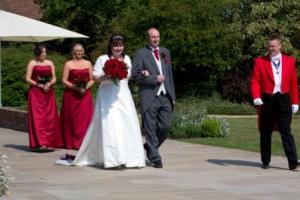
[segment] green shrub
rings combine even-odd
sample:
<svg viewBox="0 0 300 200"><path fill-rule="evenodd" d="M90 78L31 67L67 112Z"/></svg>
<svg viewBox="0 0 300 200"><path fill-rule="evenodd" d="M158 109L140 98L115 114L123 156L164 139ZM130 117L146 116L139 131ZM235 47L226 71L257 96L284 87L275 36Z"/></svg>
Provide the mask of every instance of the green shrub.
<svg viewBox="0 0 300 200"><path fill-rule="evenodd" d="M210 118L206 117L208 118L203 119L201 126L201 136L204 137L217 137L220 131L219 132L220 128L220 122L214 118Z"/></svg>
<svg viewBox="0 0 300 200"><path fill-rule="evenodd" d="M220 118L221 119L218 119L220 123L219 137L224 137L228 135L229 133L230 125L228 121L224 119Z"/></svg>
<svg viewBox="0 0 300 200"><path fill-rule="evenodd" d="M188 137L189 138L202 137L201 124L199 121L197 124L197 121L190 121L192 122L187 122L184 127L186 128L184 130Z"/></svg>
<svg viewBox="0 0 300 200"><path fill-rule="evenodd" d="M220 95L217 93L215 93L212 95L213 96L206 99L202 100L203 106L208 110L206 111L210 114L227 115L249 115L256 114L256 109L251 105L247 103L235 103L228 100L226 100L222 99Z"/></svg>
<svg viewBox="0 0 300 200"><path fill-rule="evenodd" d="M173 138L185 138L208 137L224 137L228 134L229 126L228 122L224 119L214 118L210 118L207 114L205 110L200 106L196 107L194 103L181 105L180 102L176 104L177 107L173 115L172 124L170 135ZM190 110L186 108L191 107Z"/></svg>
<svg viewBox="0 0 300 200"><path fill-rule="evenodd" d="M201 129L201 133L202 137L224 137L228 134L229 130L229 123L225 120L223 119L206 117L206 118L202 120Z"/></svg>
<svg viewBox="0 0 300 200"><path fill-rule="evenodd" d="M256 109L251 105L247 103L234 103L227 100L222 99L216 92L212 97L205 98L201 97L187 97L178 101L176 105L176 110L180 112L187 113L193 112L201 110L208 114L225 115L252 115L256 114Z"/></svg>
<svg viewBox="0 0 300 200"><path fill-rule="evenodd" d="M188 138L188 136L185 131L185 117L183 115L179 115L181 114L174 112L176 113L173 113L172 121L172 125L170 133L170 137L175 138Z"/></svg>
<svg viewBox="0 0 300 200"><path fill-rule="evenodd" d="M238 104L230 102L226 102L214 103L208 101L206 104L206 108L208 113L210 114L227 115L252 115L256 114L256 111L254 107L248 104Z"/></svg>
<svg viewBox="0 0 300 200"><path fill-rule="evenodd" d="M186 138L207 137L224 137L228 134L229 128L229 124L226 120L222 119L215 118L211 118L207 116L203 116L203 117L195 120L195 119L188 118L187 116L182 116L178 113L174 113L172 124L172 128L170 134L171 138Z"/></svg>

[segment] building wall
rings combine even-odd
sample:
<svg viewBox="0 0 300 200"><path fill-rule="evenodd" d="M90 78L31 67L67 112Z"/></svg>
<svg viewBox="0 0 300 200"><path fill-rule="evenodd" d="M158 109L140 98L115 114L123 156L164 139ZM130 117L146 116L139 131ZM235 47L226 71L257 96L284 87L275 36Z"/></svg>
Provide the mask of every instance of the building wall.
<svg viewBox="0 0 300 200"><path fill-rule="evenodd" d="M14 130L26 132L28 131L27 116L27 112L25 111L16 110L12 108L9 108L4 107L0 108L0 127L5 128L13 129Z"/></svg>
<svg viewBox="0 0 300 200"><path fill-rule="evenodd" d="M10 12L28 17L35 19L39 19L43 16L42 15L40 11L39 5L35 4L34 1L35 0L0 0L0 9L3 10Z"/></svg>

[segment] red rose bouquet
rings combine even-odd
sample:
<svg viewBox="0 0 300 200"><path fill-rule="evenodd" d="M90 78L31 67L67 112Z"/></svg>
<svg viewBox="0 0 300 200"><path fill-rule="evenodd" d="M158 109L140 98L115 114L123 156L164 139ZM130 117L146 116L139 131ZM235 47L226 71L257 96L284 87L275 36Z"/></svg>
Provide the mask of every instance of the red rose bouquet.
<svg viewBox="0 0 300 200"><path fill-rule="evenodd" d="M89 79L88 77L84 77L80 76L74 79L74 85L75 89L81 90L82 89L86 89L87 81L88 83Z"/></svg>
<svg viewBox="0 0 300 200"><path fill-rule="evenodd" d="M105 74L110 78L111 78L113 82L117 85L118 85L119 81L127 77L128 73L127 68L125 63L116 59L110 59L105 62L104 67L103 69Z"/></svg>
<svg viewBox="0 0 300 200"><path fill-rule="evenodd" d="M45 75L41 76L37 76L37 82L40 84L45 84L51 81L52 77L51 75Z"/></svg>

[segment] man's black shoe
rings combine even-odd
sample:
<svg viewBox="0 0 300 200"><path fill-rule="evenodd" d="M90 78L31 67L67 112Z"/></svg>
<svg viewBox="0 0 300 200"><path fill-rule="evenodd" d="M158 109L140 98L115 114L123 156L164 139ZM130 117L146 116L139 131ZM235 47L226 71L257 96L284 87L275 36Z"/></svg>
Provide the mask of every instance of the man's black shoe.
<svg viewBox="0 0 300 200"><path fill-rule="evenodd" d="M153 167L154 165L151 161L147 160L145 161L146 165L146 166Z"/></svg>
<svg viewBox="0 0 300 200"><path fill-rule="evenodd" d="M263 168L261 169L269 169L270 165L269 167L269 164L265 164L263 163L261 167Z"/></svg>
<svg viewBox="0 0 300 200"><path fill-rule="evenodd" d="M298 171L300 170L300 163L295 163L297 164L289 164L289 170Z"/></svg>
<svg viewBox="0 0 300 200"><path fill-rule="evenodd" d="M159 168L163 168L162 162L160 161L152 162L148 160L145 161L146 165L146 166L150 167Z"/></svg>
<svg viewBox="0 0 300 200"><path fill-rule="evenodd" d="M162 161L158 160L160 161L157 161L153 162L153 167L156 168L163 168Z"/></svg>

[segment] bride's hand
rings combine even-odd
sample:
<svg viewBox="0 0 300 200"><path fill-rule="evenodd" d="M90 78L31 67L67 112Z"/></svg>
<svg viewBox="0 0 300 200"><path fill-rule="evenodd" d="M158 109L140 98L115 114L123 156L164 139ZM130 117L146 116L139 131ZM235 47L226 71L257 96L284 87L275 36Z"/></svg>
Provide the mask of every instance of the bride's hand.
<svg viewBox="0 0 300 200"><path fill-rule="evenodd" d="M146 77L150 75L149 71L145 70L144 71L143 69L142 74Z"/></svg>
<svg viewBox="0 0 300 200"><path fill-rule="evenodd" d="M111 81L111 78L109 76L105 75L104 75L100 77L100 83L106 81Z"/></svg>
<svg viewBox="0 0 300 200"><path fill-rule="evenodd" d="M98 72L94 71L92 77L92 79L96 82L100 83L101 79L100 81L101 77L101 74Z"/></svg>

